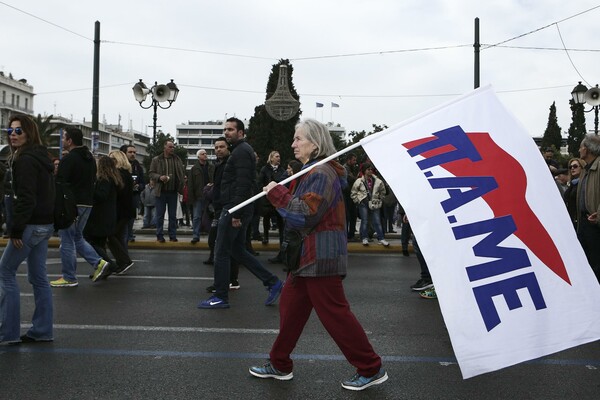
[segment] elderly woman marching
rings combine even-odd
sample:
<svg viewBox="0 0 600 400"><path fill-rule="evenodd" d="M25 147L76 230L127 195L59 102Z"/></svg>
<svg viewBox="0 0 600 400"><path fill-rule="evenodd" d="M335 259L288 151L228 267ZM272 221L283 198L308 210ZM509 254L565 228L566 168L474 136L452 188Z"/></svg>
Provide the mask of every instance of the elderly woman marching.
<svg viewBox="0 0 600 400"><path fill-rule="evenodd" d="M388 377L382 366L381 358L374 351L362 327L352 312L345 296L342 280L346 276L347 258L347 243L345 211L342 188L346 183L344 168L334 160L314 168L300 178L292 195L286 187L271 181L264 189L270 201L286 220L286 230L296 230L305 235L298 268L289 274L280 298L280 332L271 350L269 362L262 366L251 367L249 371L255 377L288 380L293 378L293 363L290 356L313 309L346 358L356 369L356 374L341 384L344 389L361 390L384 382ZM308 119L297 124L292 145L295 157L307 167L336 152L327 126L314 120Z"/></svg>
<svg viewBox="0 0 600 400"><path fill-rule="evenodd" d="M8 136L13 153L12 162L12 188L14 192L12 223L9 242L0 259L0 342L9 344L43 342L53 341L53 312L52 295L46 271L46 263L48 240L54 232L53 220L54 200L53 165L48 155L46 148L41 145L41 140L36 124L26 115L14 115L9 121ZM16 277L16 272L19 266L26 259L28 280L33 288L35 308L32 320L32 326L24 335L20 336L20 292Z"/></svg>

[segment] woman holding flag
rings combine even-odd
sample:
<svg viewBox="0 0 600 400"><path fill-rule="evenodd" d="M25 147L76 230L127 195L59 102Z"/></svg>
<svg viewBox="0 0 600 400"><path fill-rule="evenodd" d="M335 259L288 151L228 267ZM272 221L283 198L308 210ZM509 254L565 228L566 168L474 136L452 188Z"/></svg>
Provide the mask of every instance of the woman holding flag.
<svg viewBox="0 0 600 400"><path fill-rule="evenodd" d="M342 281L346 274L347 260L347 243L345 211L342 189L346 184L344 168L334 160L316 166L298 179L293 195L286 187L275 182L269 183L263 190L267 192L267 197L286 221L286 229L299 231L303 237L301 252L298 268L289 273L280 298L280 332L271 349L269 362L262 366L251 367L249 371L254 377L287 380L293 379L293 363L290 356L313 309L346 358L356 369L356 374L341 384L344 389L360 390L385 382L389 376L381 366L381 359L374 351L362 327L352 312L345 296ZM307 119L297 124L292 145L295 157L303 164L303 170L336 152L328 128L315 120Z"/></svg>

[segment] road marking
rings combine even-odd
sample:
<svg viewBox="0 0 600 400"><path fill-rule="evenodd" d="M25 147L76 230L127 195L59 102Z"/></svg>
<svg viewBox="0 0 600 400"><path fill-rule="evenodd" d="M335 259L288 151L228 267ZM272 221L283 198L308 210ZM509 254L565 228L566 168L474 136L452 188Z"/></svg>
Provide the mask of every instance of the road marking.
<svg viewBox="0 0 600 400"><path fill-rule="evenodd" d="M0 356L4 353L42 353L88 355L134 356L160 358L165 357L192 358L231 359L268 359L270 354L264 353L222 352L198 352L151 350L96 349L86 348L62 348L54 347L55 343L49 343L42 346L8 346L0 349ZM447 363L458 367L455 357L431 357L409 356L381 356L383 362L388 363L413 364L436 364ZM582 366L589 369L600 366L600 360L546 359L538 359L523 363L535 365L552 365L561 367L572 366ZM325 361L345 361L346 359L343 355L311 354L293 354L291 359L312 361L316 360Z"/></svg>
<svg viewBox="0 0 600 400"><path fill-rule="evenodd" d="M139 331L162 332L171 332L218 333L251 334L278 334L279 330L277 329L257 329L235 328L194 327L168 327L146 326L133 326L111 325L72 324L54 324L53 329L80 330L93 330L116 331ZM22 323L20 328L27 329L31 327L31 323Z"/></svg>
<svg viewBox="0 0 600 400"><path fill-rule="evenodd" d="M214 277L205 277L183 276L149 276L135 275L137 276L129 275L111 275L110 279L144 279L167 280L201 280L214 281ZM79 274L75 276L79 279L89 279L89 275ZM57 277L61 277L61 274L46 274L50 278ZM27 274L16 274L17 277L27 277Z"/></svg>

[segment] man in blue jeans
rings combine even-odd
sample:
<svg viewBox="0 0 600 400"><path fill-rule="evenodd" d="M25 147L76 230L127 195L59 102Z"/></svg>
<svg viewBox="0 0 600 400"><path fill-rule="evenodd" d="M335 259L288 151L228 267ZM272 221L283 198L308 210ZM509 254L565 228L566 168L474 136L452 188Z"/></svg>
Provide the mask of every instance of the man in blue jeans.
<svg viewBox="0 0 600 400"><path fill-rule="evenodd" d="M254 193L256 174L256 161L252 147L245 140L244 122L236 118L230 118L225 122L224 135L231 148L231 153L225 165L221 179L220 188L220 202L223 207L218 223L214 264L214 278L215 294L209 298L199 303L197 308L206 309L218 309L229 308L228 295L230 279L231 258L243 265L263 283L269 293L264 305L273 305L280 295L283 283L279 278L265 268L246 248L246 232L251 221L253 212L252 203L230 214L228 210L251 197Z"/></svg>
<svg viewBox="0 0 600 400"><path fill-rule="evenodd" d="M63 133L63 147L70 152L61 161L58 168L56 179L57 181L70 187L77 206L77 220L67 228L58 230L61 242L60 251L62 266L62 277L49 283L53 287L73 287L78 285L76 274L77 261L76 256L78 252L94 269L92 278L94 282L104 277L109 271L109 263L101 258L94 249L83 237L83 232L92 208L94 188L96 177L96 163L93 156L86 146L83 146L83 135L80 129L70 128Z"/></svg>
<svg viewBox="0 0 600 400"><path fill-rule="evenodd" d="M185 170L183 163L175 153L175 145L173 141L167 140L164 145L164 149L162 153L152 159L148 175L150 179L154 179L156 183L155 188L156 203L155 207L156 217L156 229L157 241L161 243L165 243L163 228L165 212L168 206L168 233L170 242L177 242L177 225L176 212L178 200L178 194L183 194Z"/></svg>
<svg viewBox="0 0 600 400"><path fill-rule="evenodd" d="M192 218L193 234L191 243L195 244L199 242L200 233L201 229L202 215L206 205L205 201L204 190L205 186L214 184L214 176L215 166L208 163L208 157L205 149L201 149L197 151L198 162L193 165L188 175L188 200L193 206L193 220Z"/></svg>

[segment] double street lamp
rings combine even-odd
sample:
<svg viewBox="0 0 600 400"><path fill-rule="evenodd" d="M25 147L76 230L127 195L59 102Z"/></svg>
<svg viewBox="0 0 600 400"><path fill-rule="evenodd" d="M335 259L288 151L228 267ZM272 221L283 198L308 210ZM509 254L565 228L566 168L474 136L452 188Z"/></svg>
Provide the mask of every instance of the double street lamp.
<svg viewBox="0 0 600 400"><path fill-rule="evenodd" d="M589 89L584 85L580 81L571 93L575 104L588 104L592 107L588 110L584 110L584 112L589 112L593 110L595 111L594 130L595 134L598 135L598 128L599 120L598 118L600 102L600 89L597 84L595 87Z"/></svg>
<svg viewBox="0 0 600 400"><path fill-rule="evenodd" d="M141 108L146 109L153 107L154 114L153 115L153 143L156 143L157 117L157 108L165 109L169 109L178 96L179 90L173 80L166 84L157 85L157 81L149 90L143 82L141 78L132 88L134 93L135 100L139 103ZM142 103L146 100L148 94L151 94L152 102L148 106L144 106ZM168 106L161 106L161 102L168 102Z"/></svg>

